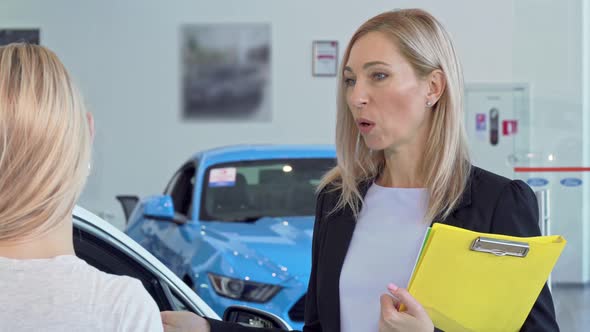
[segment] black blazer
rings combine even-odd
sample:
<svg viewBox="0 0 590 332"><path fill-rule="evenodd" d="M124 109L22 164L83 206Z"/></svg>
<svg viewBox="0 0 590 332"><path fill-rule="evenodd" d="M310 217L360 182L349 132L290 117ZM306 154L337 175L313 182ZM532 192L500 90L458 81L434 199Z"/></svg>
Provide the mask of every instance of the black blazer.
<svg viewBox="0 0 590 332"><path fill-rule="evenodd" d="M339 282L341 269L353 234L356 222L352 210L348 207L330 214L339 198L340 192L325 190L318 195L312 247L312 266L306 299L304 332L340 332ZM457 207L445 220L435 221L475 231L526 237L540 235L538 224L538 208L535 195L525 183L519 180L513 181L473 166L466 189ZM521 331L560 331L556 322L552 298L547 286L545 285L524 324ZM269 329L252 329L210 320L212 331L274 331ZM367 181L359 186L363 198L373 181Z"/></svg>

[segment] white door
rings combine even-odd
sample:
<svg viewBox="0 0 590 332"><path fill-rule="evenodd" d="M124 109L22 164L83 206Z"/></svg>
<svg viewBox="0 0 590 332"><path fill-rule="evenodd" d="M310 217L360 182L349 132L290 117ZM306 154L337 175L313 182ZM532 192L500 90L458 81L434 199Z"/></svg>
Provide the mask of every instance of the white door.
<svg viewBox="0 0 590 332"><path fill-rule="evenodd" d="M468 86L466 90L465 114L465 121L471 154L474 165L509 178L514 178L515 159L525 155L528 151L528 88L522 85L516 86L512 84L492 85L481 84Z"/></svg>

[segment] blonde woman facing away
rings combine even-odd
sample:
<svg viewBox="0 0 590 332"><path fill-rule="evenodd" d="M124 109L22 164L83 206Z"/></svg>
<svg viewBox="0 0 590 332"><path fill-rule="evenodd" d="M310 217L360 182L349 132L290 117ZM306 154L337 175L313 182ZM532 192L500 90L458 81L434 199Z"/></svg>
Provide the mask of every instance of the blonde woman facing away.
<svg viewBox="0 0 590 332"><path fill-rule="evenodd" d="M11 44L0 48L0 294L0 331L162 331L162 325L157 306L139 281L128 277L110 275L97 270L75 256L73 245L71 212L88 176L93 132L92 116L85 110L80 96L73 85L66 70L54 53L44 47L25 44Z"/></svg>
<svg viewBox="0 0 590 332"><path fill-rule="evenodd" d="M317 202L312 251L312 267L306 299L304 331L343 332L376 331L432 331L436 329L424 308L405 290L426 229L435 221L475 231L520 236L540 236L536 198L529 187L521 181L512 181L471 165L463 125L463 78L459 60L448 33L434 17L423 10L407 9L383 13L367 21L354 34L344 54L338 87L336 139L338 165L326 175L320 186ZM545 285L522 327L521 331L558 331L551 294ZM195 331L242 331L246 329L211 320L205 321L195 316L163 313L164 323L171 326L170 331L187 331L184 327L197 322L205 327ZM408 311L398 312L400 302L407 307Z"/></svg>

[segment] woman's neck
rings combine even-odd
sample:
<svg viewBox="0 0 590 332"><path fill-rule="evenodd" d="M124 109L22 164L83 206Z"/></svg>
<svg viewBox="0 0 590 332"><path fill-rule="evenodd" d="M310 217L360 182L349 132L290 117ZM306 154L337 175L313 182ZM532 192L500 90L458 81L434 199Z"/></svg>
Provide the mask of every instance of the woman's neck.
<svg viewBox="0 0 590 332"><path fill-rule="evenodd" d="M425 185L424 176L422 173L422 166L423 162L424 148L420 146L412 146L414 147L405 146L404 148L398 149L387 149L384 151L385 165L378 178L377 183L382 186L388 187L411 188L423 188Z"/></svg>
<svg viewBox="0 0 590 332"><path fill-rule="evenodd" d="M26 242L18 241L0 241L0 256L15 259L45 259L63 255L75 255L74 246L73 248L72 223L70 219L62 222L54 229L45 235Z"/></svg>

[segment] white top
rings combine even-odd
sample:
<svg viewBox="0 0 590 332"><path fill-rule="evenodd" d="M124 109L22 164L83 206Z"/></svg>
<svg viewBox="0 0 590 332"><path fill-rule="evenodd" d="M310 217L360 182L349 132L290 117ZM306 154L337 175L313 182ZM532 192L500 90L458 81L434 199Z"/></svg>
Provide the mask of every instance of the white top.
<svg viewBox="0 0 590 332"><path fill-rule="evenodd" d="M428 203L428 193L426 189L416 188L388 188L373 184L366 194L344 262L340 277L340 315L342 332L377 331L380 314L380 295L388 294L387 285L392 282L400 287L407 287L408 282L427 229L429 225L423 221Z"/></svg>
<svg viewBox="0 0 590 332"><path fill-rule="evenodd" d="M61 331L162 331L163 329L158 307L139 280L124 276L111 275L98 270L75 256L66 255L48 259L37 259L19 260L0 257L0 331Z"/></svg>

